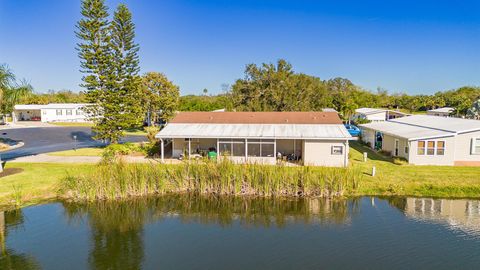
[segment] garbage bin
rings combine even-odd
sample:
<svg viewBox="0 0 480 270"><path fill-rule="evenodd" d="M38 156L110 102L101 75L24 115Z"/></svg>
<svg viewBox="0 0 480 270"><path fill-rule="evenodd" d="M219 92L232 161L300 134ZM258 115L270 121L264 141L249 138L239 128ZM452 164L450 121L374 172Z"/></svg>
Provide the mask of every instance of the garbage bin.
<svg viewBox="0 0 480 270"><path fill-rule="evenodd" d="M209 151L208 154L208 158L211 160L216 160L217 158L217 153L214 151Z"/></svg>

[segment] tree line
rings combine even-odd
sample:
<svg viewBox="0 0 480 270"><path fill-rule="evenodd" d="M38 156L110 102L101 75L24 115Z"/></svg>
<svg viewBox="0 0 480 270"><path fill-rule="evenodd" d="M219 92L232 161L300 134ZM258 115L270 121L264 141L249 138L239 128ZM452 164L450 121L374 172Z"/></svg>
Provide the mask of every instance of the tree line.
<svg viewBox="0 0 480 270"><path fill-rule="evenodd" d="M379 89L375 92L365 90L344 78L336 78L324 80L314 76L294 72L292 65L282 59L275 64L267 63L260 65L250 64L246 66L244 79L238 79L232 87L230 94L233 100L233 106L236 110L245 111L318 111L324 108L332 108L336 110L346 119L358 108L362 107L385 108L402 110L411 113L447 106L455 108L457 116L471 116L476 103L478 105L480 97L480 88L467 86L452 90L438 92L432 95L409 95L405 93L399 93L389 94L385 89Z"/></svg>

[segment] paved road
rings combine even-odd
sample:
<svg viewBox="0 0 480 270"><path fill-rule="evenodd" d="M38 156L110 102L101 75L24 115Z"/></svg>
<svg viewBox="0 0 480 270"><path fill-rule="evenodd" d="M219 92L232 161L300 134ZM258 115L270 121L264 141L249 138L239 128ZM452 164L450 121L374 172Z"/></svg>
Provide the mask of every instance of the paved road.
<svg viewBox="0 0 480 270"><path fill-rule="evenodd" d="M105 145L100 141L94 140L90 127L41 127L37 128L1 129L0 131L0 137L7 137L14 140L19 140L23 141L25 145L20 148L1 153L2 160L10 160L19 157L39 154L43 153L73 149L75 147L80 148ZM147 139L143 136L127 136L123 141L135 142L144 141ZM77 136L77 143L73 138L73 136Z"/></svg>

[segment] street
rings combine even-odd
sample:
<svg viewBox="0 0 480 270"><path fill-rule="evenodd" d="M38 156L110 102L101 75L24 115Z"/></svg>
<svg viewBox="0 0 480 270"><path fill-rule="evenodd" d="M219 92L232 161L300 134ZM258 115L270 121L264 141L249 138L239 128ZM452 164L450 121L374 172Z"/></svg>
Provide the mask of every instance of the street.
<svg viewBox="0 0 480 270"><path fill-rule="evenodd" d="M75 148L81 148L99 146L105 145L100 141L92 139L91 127L40 127L36 128L0 129L0 137L23 141L25 146L16 149L0 153L2 160L10 160L19 157L33 155L50 152L68 150ZM147 140L145 136L128 136L121 141L124 142L138 142ZM76 141L74 138L76 135Z"/></svg>

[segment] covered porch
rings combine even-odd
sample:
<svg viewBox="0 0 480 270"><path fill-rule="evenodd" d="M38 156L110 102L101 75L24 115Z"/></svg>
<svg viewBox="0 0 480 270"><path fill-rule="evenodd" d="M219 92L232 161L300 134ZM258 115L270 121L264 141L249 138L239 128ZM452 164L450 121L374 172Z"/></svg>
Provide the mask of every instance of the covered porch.
<svg viewBox="0 0 480 270"><path fill-rule="evenodd" d="M302 140L292 139L277 139L255 138L171 138L171 145L172 149L171 154L171 158L187 159L207 157L209 152L215 152L218 159L227 158L236 163L250 163L275 164L280 160L291 163L296 163L301 162L302 154ZM169 140L161 138L161 153L162 160L165 156L165 142Z"/></svg>

